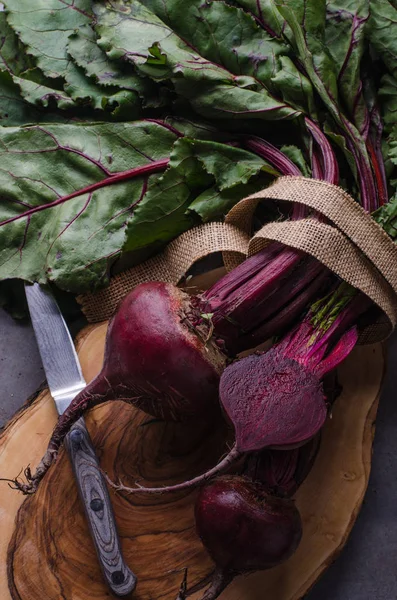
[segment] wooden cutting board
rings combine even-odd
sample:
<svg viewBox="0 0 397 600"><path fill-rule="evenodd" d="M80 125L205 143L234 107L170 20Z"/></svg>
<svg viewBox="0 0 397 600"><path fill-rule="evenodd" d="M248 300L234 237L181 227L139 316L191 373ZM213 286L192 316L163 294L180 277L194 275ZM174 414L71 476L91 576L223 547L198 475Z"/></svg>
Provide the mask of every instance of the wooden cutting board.
<svg viewBox="0 0 397 600"><path fill-rule="evenodd" d="M295 600L303 596L337 555L345 543L360 508L369 477L374 422L384 367L383 349L380 345L357 348L338 371L344 389L325 428L321 449L312 472L297 494L297 504L303 517L304 535L299 550L286 564L272 570L237 579L222 595L223 600ZM36 495L26 499L0 481L0 600L38 600L104 600L111 597L103 583L80 506L67 458L63 453L47 475ZM112 478L120 477L130 485L139 478L144 484L159 485L182 480L204 470L224 452L226 436L222 426L209 431L197 424L191 428L153 422L134 408L118 402L96 407L88 417L88 426L104 468ZM134 499L111 493L126 560L138 576L139 582L135 596L136 600L175 600L184 567L189 567L189 585L202 583L213 567L194 531L193 508L195 493ZM29 463L34 467L42 455L57 417L48 392L44 390L15 416L0 436L0 476L13 478ZM79 338L77 346L85 377L88 381L99 371L102 361L106 323L85 328Z"/></svg>

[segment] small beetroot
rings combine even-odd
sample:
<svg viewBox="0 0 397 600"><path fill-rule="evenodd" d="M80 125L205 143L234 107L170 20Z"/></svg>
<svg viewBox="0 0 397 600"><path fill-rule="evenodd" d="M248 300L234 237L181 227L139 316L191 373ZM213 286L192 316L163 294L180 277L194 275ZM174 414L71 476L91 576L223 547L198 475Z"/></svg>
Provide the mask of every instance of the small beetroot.
<svg viewBox="0 0 397 600"><path fill-rule="evenodd" d="M211 586L205 593L202 600L215 600L232 579L237 575L271 568L287 560L298 547L302 533L302 525L299 513L293 501L270 496L264 492L261 486L242 476L222 476L209 483L200 490L195 507L196 529L203 543L216 565Z"/></svg>

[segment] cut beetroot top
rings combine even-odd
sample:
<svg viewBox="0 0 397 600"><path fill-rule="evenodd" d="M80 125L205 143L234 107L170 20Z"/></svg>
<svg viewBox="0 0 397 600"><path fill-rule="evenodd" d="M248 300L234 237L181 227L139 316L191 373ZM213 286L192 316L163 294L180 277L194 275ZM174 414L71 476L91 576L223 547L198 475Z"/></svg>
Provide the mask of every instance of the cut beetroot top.
<svg viewBox="0 0 397 600"><path fill-rule="evenodd" d="M297 444L309 439L316 434L325 422L327 411L322 384L318 377L293 359L285 357L274 348L266 353L251 355L232 364L225 369L221 377L220 386L220 399L225 410L235 427L237 448L242 452L257 451L269 446L279 446Z"/></svg>

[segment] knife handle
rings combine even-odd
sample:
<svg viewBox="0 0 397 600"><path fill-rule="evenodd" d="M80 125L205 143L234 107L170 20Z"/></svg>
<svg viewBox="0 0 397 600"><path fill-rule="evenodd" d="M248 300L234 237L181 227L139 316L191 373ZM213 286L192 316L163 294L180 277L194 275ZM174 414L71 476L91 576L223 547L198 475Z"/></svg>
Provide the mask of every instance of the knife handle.
<svg viewBox="0 0 397 600"><path fill-rule="evenodd" d="M80 497L83 504L101 568L107 584L114 594L120 597L130 594L136 586L137 578L124 562L118 536L112 507L107 487L101 472L98 460L83 418L80 418L68 433L65 442L73 469Z"/></svg>

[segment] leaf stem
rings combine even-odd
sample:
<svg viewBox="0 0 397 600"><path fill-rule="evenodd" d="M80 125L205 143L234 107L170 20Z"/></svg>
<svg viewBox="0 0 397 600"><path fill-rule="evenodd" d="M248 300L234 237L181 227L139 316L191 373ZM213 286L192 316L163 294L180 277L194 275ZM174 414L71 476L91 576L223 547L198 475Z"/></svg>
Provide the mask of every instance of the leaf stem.
<svg viewBox="0 0 397 600"><path fill-rule="evenodd" d="M30 209L1 222L0 227L23 218L28 217L36 213L59 205L69 200L81 195L92 193L98 189L137 177L150 175L165 170L169 163L169 158L164 158L139 167L135 167L131 169L113 174L100 181L75 191L50 203L41 205Z"/></svg>

